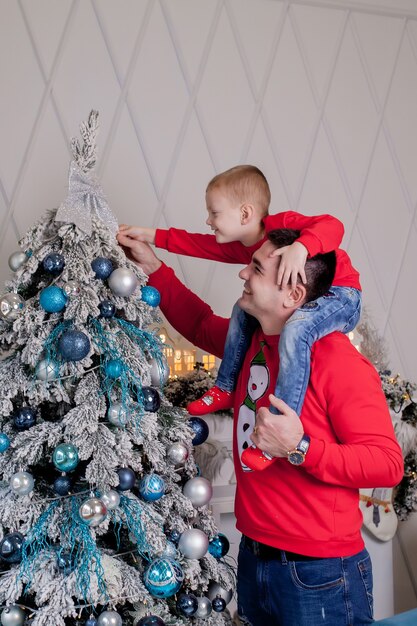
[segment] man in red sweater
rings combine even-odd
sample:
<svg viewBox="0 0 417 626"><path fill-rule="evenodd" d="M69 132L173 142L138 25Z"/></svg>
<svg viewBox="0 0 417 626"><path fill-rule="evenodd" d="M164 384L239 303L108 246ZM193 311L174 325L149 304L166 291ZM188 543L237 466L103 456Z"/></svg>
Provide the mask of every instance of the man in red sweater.
<svg viewBox="0 0 417 626"><path fill-rule="evenodd" d="M238 565L238 610L242 624L253 626L316 626L361 625L373 622L371 562L360 533L362 518L358 505L358 488L396 486L403 476L402 453L396 441L386 401L375 369L351 344L345 335L335 332L317 341L312 348L311 374L303 408L300 416L272 394L279 367L277 346L282 329L292 313L307 302L306 286L301 283L279 289L276 283L278 259L270 254L278 247L291 243L295 236L288 231L289 239L283 241L279 231L272 231L267 242L254 253L251 263L238 274L245 283L239 305L259 322L239 376L236 393L233 446L237 486L235 509L237 527L242 533ZM161 309L173 326L193 343L221 357L229 321L215 315L209 307L179 281L172 270L162 263L148 246L119 234L119 242L150 277L148 282L161 292ZM262 472L251 472L240 462L240 451L252 442L278 460ZM307 283L328 280L328 255L319 255L306 262ZM269 401L283 414L278 416L268 411Z"/></svg>

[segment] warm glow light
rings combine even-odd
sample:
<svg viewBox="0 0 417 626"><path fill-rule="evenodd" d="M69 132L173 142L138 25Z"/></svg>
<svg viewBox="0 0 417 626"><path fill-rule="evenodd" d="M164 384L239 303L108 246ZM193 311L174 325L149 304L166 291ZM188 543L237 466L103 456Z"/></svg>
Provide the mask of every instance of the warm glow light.
<svg viewBox="0 0 417 626"><path fill-rule="evenodd" d="M182 356L181 350L175 350L175 360L179 361L181 360L181 356Z"/></svg>
<svg viewBox="0 0 417 626"><path fill-rule="evenodd" d="M166 335L164 334L160 334L159 337L162 343L165 343L166 341Z"/></svg>

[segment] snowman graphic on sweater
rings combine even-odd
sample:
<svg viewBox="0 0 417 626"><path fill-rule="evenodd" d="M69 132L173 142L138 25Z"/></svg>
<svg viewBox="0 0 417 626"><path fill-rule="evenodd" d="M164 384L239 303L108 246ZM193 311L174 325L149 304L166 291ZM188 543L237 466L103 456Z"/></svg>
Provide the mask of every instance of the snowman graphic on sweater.
<svg viewBox="0 0 417 626"><path fill-rule="evenodd" d="M247 394L242 404L239 409L237 427L237 439L238 453L243 471L248 472L252 470L243 463L241 459L242 452L247 448L253 445L250 436L253 432L256 420L256 402L265 395L269 387L270 376L266 361L263 352L263 346L266 344L262 340L260 349L251 362L250 367L250 373L247 386Z"/></svg>

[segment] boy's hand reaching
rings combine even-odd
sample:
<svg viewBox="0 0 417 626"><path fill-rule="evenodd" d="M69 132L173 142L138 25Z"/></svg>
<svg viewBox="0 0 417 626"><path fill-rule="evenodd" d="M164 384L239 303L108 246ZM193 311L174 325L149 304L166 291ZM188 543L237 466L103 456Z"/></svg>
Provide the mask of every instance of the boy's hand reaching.
<svg viewBox="0 0 417 626"><path fill-rule="evenodd" d="M148 228L144 228L137 226L132 226L124 224L119 225L119 233L126 237L129 237L137 241L149 243L154 244L155 240L156 229Z"/></svg>
<svg viewBox="0 0 417 626"><path fill-rule="evenodd" d="M280 256L281 258L279 265L277 279L277 283L280 288L290 283L292 288L296 288L298 278L298 274L305 285L307 282L305 271L305 264L308 254L306 247L301 242L295 241L293 244L274 250L270 256Z"/></svg>

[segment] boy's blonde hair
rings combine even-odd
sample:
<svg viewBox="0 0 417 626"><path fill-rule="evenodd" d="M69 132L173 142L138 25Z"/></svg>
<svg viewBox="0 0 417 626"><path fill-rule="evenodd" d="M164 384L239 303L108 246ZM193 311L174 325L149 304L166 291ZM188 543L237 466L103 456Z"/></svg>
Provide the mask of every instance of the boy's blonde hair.
<svg viewBox="0 0 417 626"><path fill-rule="evenodd" d="M236 201L243 203L247 202L253 205L255 209L259 211L262 217L268 214L271 195L268 183L263 173L256 167L252 165L238 165L223 172L215 176L207 185L206 193L215 188L224 188L227 194Z"/></svg>

